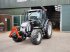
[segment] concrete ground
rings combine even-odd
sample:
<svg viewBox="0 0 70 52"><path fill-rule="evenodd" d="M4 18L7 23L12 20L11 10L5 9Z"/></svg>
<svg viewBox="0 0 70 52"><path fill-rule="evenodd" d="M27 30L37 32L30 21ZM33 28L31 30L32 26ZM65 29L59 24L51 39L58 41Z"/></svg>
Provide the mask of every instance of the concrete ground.
<svg viewBox="0 0 70 52"><path fill-rule="evenodd" d="M43 39L40 45L33 45L30 41L29 39L28 39L24 41L19 43L15 43L12 39L8 37L9 33L10 32L6 32L4 33L0 33L0 52L70 52L70 33L58 32L53 32L52 38L50 39Z"/></svg>

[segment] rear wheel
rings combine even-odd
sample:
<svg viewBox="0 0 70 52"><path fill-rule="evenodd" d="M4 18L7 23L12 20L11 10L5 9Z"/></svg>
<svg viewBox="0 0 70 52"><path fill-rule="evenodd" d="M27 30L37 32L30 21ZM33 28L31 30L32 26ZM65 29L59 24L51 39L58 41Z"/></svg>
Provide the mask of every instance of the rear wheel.
<svg viewBox="0 0 70 52"><path fill-rule="evenodd" d="M31 42L35 45L39 45L41 42L42 38L42 34L40 29L34 29L31 34Z"/></svg>
<svg viewBox="0 0 70 52"><path fill-rule="evenodd" d="M49 39L51 38L52 34L52 24L50 20L46 26L46 30L45 33L44 38Z"/></svg>

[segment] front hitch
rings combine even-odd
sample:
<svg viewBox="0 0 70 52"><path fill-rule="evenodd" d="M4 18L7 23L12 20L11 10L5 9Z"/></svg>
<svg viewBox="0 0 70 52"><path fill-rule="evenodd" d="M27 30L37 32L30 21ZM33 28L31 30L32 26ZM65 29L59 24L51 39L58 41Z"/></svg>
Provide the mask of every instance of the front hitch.
<svg viewBox="0 0 70 52"><path fill-rule="evenodd" d="M14 26L11 31L10 35L9 36L10 38L13 37L14 34L12 33L15 33L17 37L22 39L22 38L19 33L18 28L15 26Z"/></svg>

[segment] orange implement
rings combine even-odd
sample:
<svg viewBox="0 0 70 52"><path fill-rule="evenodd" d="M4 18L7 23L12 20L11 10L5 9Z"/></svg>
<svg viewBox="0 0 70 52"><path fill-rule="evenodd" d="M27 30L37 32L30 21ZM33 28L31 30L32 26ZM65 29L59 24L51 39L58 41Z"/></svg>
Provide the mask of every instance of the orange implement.
<svg viewBox="0 0 70 52"><path fill-rule="evenodd" d="M16 26L15 25L12 29L10 34L9 37L12 37L13 34L11 33L15 32L18 38L22 38L21 37L18 32L18 30Z"/></svg>

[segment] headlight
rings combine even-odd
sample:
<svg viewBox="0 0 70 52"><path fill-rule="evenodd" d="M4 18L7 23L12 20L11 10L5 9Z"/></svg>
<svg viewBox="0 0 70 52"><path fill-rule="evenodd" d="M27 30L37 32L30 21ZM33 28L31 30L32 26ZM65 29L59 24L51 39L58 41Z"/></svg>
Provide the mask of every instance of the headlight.
<svg viewBox="0 0 70 52"><path fill-rule="evenodd" d="M26 27L22 26L20 27L20 31L25 32Z"/></svg>

